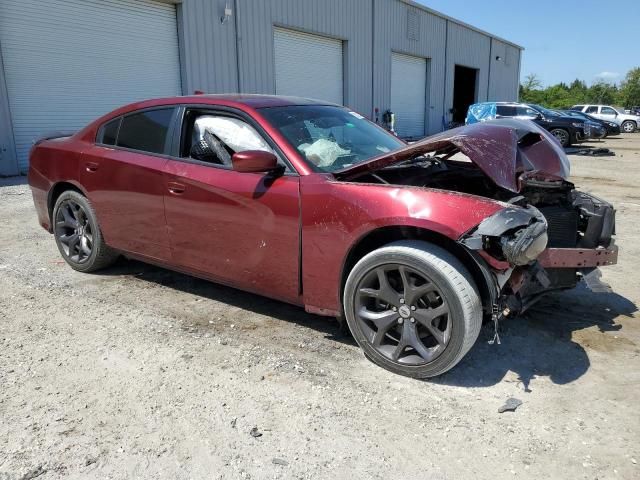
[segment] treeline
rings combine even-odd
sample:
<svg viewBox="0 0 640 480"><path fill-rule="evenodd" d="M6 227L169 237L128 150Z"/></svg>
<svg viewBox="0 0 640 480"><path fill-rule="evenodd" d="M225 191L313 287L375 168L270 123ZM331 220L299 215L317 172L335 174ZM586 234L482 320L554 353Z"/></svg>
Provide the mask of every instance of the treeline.
<svg viewBox="0 0 640 480"><path fill-rule="evenodd" d="M550 108L565 109L577 104L608 104L630 108L634 106L640 106L640 67L630 70L619 85L602 81L587 86L584 81L577 79L568 84L562 82L543 89L539 78L534 74L527 75L524 81L520 86L520 102L541 104Z"/></svg>

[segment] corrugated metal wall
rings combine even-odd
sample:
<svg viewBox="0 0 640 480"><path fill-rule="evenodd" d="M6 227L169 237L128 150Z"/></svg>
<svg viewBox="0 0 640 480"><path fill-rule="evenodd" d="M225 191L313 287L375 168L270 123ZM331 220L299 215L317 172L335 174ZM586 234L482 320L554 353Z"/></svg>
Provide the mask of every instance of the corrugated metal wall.
<svg viewBox="0 0 640 480"><path fill-rule="evenodd" d="M490 72L488 101L513 101L518 99L519 92L520 56L520 50L496 39L492 39L492 43L490 61ZM495 58L500 56L500 60Z"/></svg>
<svg viewBox="0 0 640 480"><path fill-rule="evenodd" d="M235 17L237 12L222 25L221 20L228 0L186 0L178 6L179 33L181 44L183 79L183 93L190 94L195 90L201 90L211 93L239 92L238 86ZM252 12L254 16L260 12Z"/></svg>
<svg viewBox="0 0 640 480"><path fill-rule="evenodd" d="M428 78L426 113L427 134L442 130L443 121L448 121L453 98L453 73L456 64L479 69L478 100L516 100L518 95L520 49L406 0L184 0L177 6L183 93L191 93L196 89L214 93L232 92L275 93L274 38L273 31L276 26L332 37L344 41L344 103L372 119L375 106L383 113L390 106L391 86L391 56L393 52L427 58ZM225 22L221 22L227 3L232 9L232 15ZM0 114L0 127L10 132L11 128Z"/></svg>
<svg viewBox="0 0 640 480"><path fill-rule="evenodd" d="M374 10L374 34L373 85L374 107L378 107L381 113L390 107L391 84L391 52L403 53L428 59L428 85L426 127L428 133L433 133L441 130L442 121L445 62L446 30L446 20L423 10L395 0L373 0Z"/></svg>
<svg viewBox="0 0 640 480"><path fill-rule="evenodd" d="M519 49L405 1L391 0L185 0L178 11L182 21L184 85L186 94L198 89L209 92L275 93L274 42L274 27L281 27L328 36L345 41L344 103L372 119L375 106L382 112L390 106L391 84L391 52L403 53L427 59L428 75L426 124L428 134L440 131L444 122L450 121L448 112L453 103L453 77L456 64L479 69L478 101L490 99L517 100L519 68ZM233 8L233 15L225 24L220 21L227 3ZM491 85L489 85L489 64L491 57ZM495 61L495 55L500 55L505 61ZM506 53L492 54L492 48Z"/></svg>
<svg viewBox="0 0 640 480"><path fill-rule="evenodd" d="M0 44L0 175L16 175L19 171L13 133L11 117L9 107L8 94L4 74L4 68L1 50Z"/></svg>
<svg viewBox="0 0 640 480"><path fill-rule="evenodd" d="M371 77L372 33L371 0L239 0L228 2L224 0L185 0L181 7L181 14L184 24L183 28L185 59L184 64L186 84L185 92L189 93L196 89L212 92L275 93L274 44L273 28L277 26L333 37L345 41L345 103L358 111L368 114L371 110ZM220 18L223 14L226 2L234 8L233 16L227 23L221 24Z"/></svg>

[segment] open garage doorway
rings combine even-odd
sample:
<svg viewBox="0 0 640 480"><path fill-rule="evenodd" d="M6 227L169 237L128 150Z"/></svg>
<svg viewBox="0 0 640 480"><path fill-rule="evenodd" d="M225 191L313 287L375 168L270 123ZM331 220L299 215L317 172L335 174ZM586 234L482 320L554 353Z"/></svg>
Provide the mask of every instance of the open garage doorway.
<svg viewBox="0 0 640 480"><path fill-rule="evenodd" d="M471 68L459 65L455 65L454 80L453 105L452 112L452 121L458 123L464 123L469 106L477 102L478 69Z"/></svg>

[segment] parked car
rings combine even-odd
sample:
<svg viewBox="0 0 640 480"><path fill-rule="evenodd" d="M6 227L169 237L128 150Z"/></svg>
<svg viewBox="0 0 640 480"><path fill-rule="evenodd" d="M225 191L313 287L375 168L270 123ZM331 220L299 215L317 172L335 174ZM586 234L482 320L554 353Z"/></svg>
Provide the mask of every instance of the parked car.
<svg viewBox="0 0 640 480"><path fill-rule="evenodd" d="M509 102L484 102L469 106L467 117L467 124L495 118L514 118L532 121L550 132L558 141L562 147L567 147L590 136L589 130L585 128L584 120L559 115L538 105Z"/></svg>
<svg viewBox="0 0 640 480"><path fill-rule="evenodd" d="M568 115L560 110L552 109L548 109L552 112L559 116L564 117L568 116L583 119L585 123L584 131L586 136L578 134L578 141L585 141L589 139L601 139L607 137L607 130L603 122L597 119L593 120L584 117L580 117L576 115ZM573 112L579 114L582 112Z"/></svg>
<svg viewBox="0 0 640 480"><path fill-rule="evenodd" d="M614 122L606 121L598 119L590 115L580 111L572 110L560 110L559 112L564 115L583 119L600 125L605 130L605 134L603 138L609 136L613 136L621 134L620 126Z"/></svg>
<svg viewBox="0 0 640 480"><path fill-rule="evenodd" d="M71 136L40 141L32 148L28 178L40 225L53 234L61 256L75 270L89 273L109 266L122 255L298 305L313 313L344 318L356 341L373 362L396 373L419 378L439 375L457 364L477 339L483 318L497 322L522 312L545 292L572 287L597 267L617 262L617 248L614 243L614 209L609 203L578 190L569 182L569 160L551 135L531 122L507 119L456 128L409 145L347 108L299 98L255 95L199 95L143 101L114 110ZM458 152L470 161L453 158Z"/></svg>
<svg viewBox="0 0 640 480"><path fill-rule="evenodd" d="M612 106L604 105L573 105L571 109L589 114L596 118L607 121L613 122L619 125L622 131L626 133L633 133L640 125L640 117L636 115L624 113L624 110Z"/></svg>

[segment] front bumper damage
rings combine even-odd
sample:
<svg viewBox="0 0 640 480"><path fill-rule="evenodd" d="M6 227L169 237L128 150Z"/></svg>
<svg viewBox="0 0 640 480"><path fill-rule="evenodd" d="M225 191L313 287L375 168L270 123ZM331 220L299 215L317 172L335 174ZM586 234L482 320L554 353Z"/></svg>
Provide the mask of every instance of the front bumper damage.
<svg viewBox="0 0 640 480"><path fill-rule="evenodd" d="M612 239L615 234L615 210L610 204L594 196L573 190L568 205L541 205L537 208L530 205L526 207L508 207L489 217L461 238L459 242L483 259L479 264L490 269L494 280L493 285L491 312L495 322L502 317L523 312L543 295L554 290L573 288L583 278L589 287L600 287L598 267L617 264L618 248Z"/></svg>

